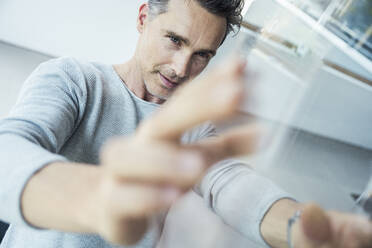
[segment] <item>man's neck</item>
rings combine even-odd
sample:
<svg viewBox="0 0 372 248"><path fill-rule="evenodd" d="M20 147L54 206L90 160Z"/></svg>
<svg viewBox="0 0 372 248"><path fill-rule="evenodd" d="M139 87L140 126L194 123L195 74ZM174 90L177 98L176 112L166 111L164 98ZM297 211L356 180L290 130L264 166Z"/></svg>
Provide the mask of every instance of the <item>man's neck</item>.
<svg viewBox="0 0 372 248"><path fill-rule="evenodd" d="M157 98L157 97L150 94L146 89L141 70L135 58L135 57L130 60L124 63L125 64L113 65L116 72L122 80L125 85L138 97L146 101L154 103L161 104L165 102L165 100Z"/></svg>

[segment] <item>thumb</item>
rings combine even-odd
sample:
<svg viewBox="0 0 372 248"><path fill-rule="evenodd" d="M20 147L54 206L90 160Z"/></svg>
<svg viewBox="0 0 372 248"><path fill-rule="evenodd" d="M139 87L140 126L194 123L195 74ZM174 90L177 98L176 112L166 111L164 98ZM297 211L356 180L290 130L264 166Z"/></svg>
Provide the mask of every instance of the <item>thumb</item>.
<svg viewBox="0 0 372 248"><path fill-rule="evenodd" d="M329 218L324 210L318 206L314 204L309 204L304 208L301 219L301 226L307 240L316 247L320 246L319 245L331 242L332 239L331 234L331 227Z"/></svg>

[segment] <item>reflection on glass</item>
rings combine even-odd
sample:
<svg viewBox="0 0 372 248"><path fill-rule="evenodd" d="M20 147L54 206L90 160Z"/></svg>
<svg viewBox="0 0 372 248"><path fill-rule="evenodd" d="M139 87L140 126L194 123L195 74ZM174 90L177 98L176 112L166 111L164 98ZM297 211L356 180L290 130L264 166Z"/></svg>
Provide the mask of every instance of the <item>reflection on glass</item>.
<svg viewBox="0 0 372 248"><path fill-rule="evenodd" d="M288 2L289 2L301 9L310 16L315 19L319 19L324 12L327 8L331 2L333 0L288 0Z"/></svg>
<svg viewBox="0 0 372 248"><path fill-rule="evenodd" d="M370 22L368 18L361 21L352 23L348 14L355 2L364 3L369 1L336 1L341 5L334 5L335 1L329 0L262 0L248 1L249 7L245 15L242 29L233 45L235 52L247 59L249 71L247 78L247 96L242 110L250 115L249 121L256 121L267 124L271 129L263 142L269 144L262 157L250 159L251 164L264 172L271 171L271 178L287 191L291 191L299 201L316 201L323 206L345 211L350 211L355 205L349 196L351 191L360 193L366 179L362 167L366 165L364 158L370 158L369 152L333 140L329 137L319 135L318 131L326 126L337 127L337 121L325 123L318 119L318 123L314 122L310 113L322 112L324 105L318 105L317 93L321 93L330 82L322 79L325 74L328 80L339 81L344 80L344 75L324 73L325 57L334 45L323 32L319 32L319 27L324 31L326 27L331 30L330 23L341 30L347 27L353 32L351 37L358 37L359 43L363 41L362 34L368 34L368 28L364 24ZM204 224L193 228L191 233L171 233L164 240L182 240L183 247L191 247L191 240L199 234L201 247L250 247L242 240L230 233L216 222L212 224L205 222L209 232L203 234ZM182 218L176 219L174 226L182 226L194 219L203 219L193 210L181 214ZM362 176L353 181L348 173L351 166L348 161L353 161L354 171L358 170ZM295 7L300 14L310 16L312 22L308 22L294 11L287 9L283 2ZM317 197L309 200L310 193L322 191ZM338 85L325 94L337 93ZM326 102L333 100L331 95ZM337 169L342 173L334 173ZM252 72L258 76L252 77Z"/></svg>
<svg viewBox="0 0 372 248"><path fill-rule="evenodd" d="M349 0L344 0L345 3L334 10L329 21L327 22L326 27L350 45L359 51L365 56L371 60L372 58L372 1L368 0L359 0L355 1Z"/></svg>
<svg viewBox="0 0 372 248"><path fill-rule="evenodd" d="M297 7L317 21L321 23L329 30L343 40L350 46L356 49L369 59L372 59L372 1L368 0L292 0L286 0Z"/></svg>

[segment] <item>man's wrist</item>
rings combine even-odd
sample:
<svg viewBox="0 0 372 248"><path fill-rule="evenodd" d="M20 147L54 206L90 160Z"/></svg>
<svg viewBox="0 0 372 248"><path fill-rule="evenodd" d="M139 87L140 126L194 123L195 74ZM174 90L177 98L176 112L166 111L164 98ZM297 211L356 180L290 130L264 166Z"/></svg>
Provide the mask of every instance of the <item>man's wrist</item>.
<svg viewBox="0 0 372 248"><path fill-rule="evenodd" d="M82 205L78 212L76 217L79 224L84 232L89 233L95 233L95 234L99 233L100 222L101 218L100 217L100 213L102 210L102 201L101 197L102 193L103 175L104 175L102 167L97 167L92 171L90 176L92 180L87 187L91 190L83 197L81 203Z"/></svg>
<svg viewBox="0 0 372 248"><path fill-rule="evenodd" d="M282 247L288 247L287 236L287 231L288 219L292 217L296 211L302 209L302 204L290 199L285 198L280 200L273 204L271 208L267 212L261 224L261 234L265 241L269 246L277 248ZM293 230L298 228L295 226L299 223L294 223ZM294 232L293 237L297 236Z"/></svg>

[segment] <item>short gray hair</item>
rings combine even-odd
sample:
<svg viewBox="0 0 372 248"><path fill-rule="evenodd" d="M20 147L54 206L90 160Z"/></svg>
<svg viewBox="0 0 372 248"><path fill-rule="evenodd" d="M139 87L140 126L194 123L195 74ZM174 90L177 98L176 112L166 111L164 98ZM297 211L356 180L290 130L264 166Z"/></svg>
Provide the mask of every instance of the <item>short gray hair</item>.
<svg viewBox="0 0 372 248"><path fill-rule="evenodd" d="M239 31L241 23L243 19L241 12L242 12L244 5L244 0L193 0L198 2L201 6L211 13L221 17L225 17L227 22L227 30L224 38L225 39L229 33L236 30ZM169 0L148 0L148 2L150 17L154 17L163 13L167 12Z"/></svg>

